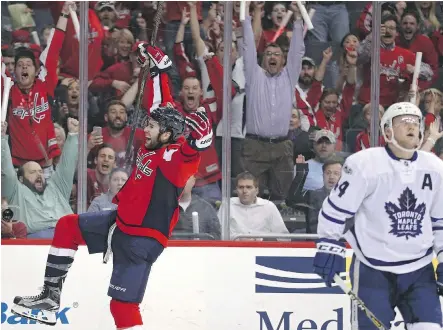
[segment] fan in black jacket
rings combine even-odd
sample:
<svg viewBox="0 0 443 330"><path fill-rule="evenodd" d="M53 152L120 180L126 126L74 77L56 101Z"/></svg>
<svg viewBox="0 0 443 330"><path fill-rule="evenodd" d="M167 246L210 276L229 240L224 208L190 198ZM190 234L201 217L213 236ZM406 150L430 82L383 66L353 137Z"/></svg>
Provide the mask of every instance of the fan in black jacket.
<svg viewBox="0 0 443 330"><path fill-rule="evenodd" d="M324 200L328 197L329 193L339 180L341 175L341 169L344 162L342 158L333 156L325 161L323 165L323 179L324 185L322 188L315 190L303 190L304 185L309 171L308 165L305 161L303 156L300 155L296 161L296 174L286 199L286 204L293 208L304 212L306 216L306 233L317 233L318 215Z"/></svg>

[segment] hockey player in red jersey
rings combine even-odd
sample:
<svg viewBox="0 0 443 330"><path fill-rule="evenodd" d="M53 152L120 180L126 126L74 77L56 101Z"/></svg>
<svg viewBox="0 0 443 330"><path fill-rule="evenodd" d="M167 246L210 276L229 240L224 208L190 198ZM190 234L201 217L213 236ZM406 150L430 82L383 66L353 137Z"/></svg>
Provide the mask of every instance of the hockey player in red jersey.
<svg viewBox="0 0 443 330"><path fill-rule="evenodd" d="M179 212L178 200L188 179L197 172L200 160L199 152L209 147L212 142L212 131L209 119L204 111L197 111L185 119L177 110L171 107L160 107L151 111L147 125L144 129L145 143L138 151L136 162L130 178L114 198L113 202L118 205L117 210L64 216L57 223L53 240L47 259L43 290L39 295L31 297L16 297L12 309L13 313L51 325L56 325L56 314L59 310L62 287L79 244L85 242L90 253L105 253L104 259L105 263L112 252L113 256L113 270L108 292L111 298L110 307L117 329L141 329L142 321L139 306L143 299L151 267L166 246L172 231L178 220ZM182 135L187 124L191 131L187 138ZM30 313L34 309L39 309L43 313Z"/></svg>

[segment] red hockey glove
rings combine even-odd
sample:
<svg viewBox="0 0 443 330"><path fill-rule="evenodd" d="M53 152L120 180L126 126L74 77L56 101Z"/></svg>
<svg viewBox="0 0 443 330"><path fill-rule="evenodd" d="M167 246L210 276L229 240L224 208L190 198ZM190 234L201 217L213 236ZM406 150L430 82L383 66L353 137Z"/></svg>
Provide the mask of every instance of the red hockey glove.
<svg viewBox="0 0 443 330"><path fill-rule="evenodd" d="M151 62L151 68L156 67L160 72L164 72L172 67L172 62L169 58L160 48L145 43L143 44L138 44L139 52L137 61L142 67L146 66L150 58Z"/></svg>
<svg viewBox="0 0 443 330"><path fill-rule="evenodd" d="M188 142L191 147L197 151L201 151L209 148L212 142L212 138L213 134L212 127L211 123L203 107L201 107L197 109L197 111L192 113L187 116L185 120L191 131L188 137Z"/></svg>

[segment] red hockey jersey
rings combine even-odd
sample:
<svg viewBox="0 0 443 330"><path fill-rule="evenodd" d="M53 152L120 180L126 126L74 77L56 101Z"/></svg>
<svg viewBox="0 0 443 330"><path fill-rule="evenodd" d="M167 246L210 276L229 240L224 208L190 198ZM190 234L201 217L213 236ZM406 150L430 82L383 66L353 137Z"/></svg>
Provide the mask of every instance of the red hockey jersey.
<svg viewBox="0 0 443 330"><path fill-rule="evenodd" d="M222 77L223 68L216 57L206 61L208 73L210 79L210 83L219 82L212 86L214 93L217 97L211 97L200 101L200 106L205 108L213 126L218 124L222 118L223 98L219 98L223 87L222 80L216 78ZM215 138L211 147L201 152L201 160L196 182L195 186L200 187L210 183L214 183L221 179L221 170L215 146ZM183 81L187 77L191 76L196 77L194 65L189 60L184 51L183 43L176 43L174 47L174 57L177 64L177 68ZM189 114L184 110L182 102L178 100L175 103L177 108L183 115L187 116ZM232 85L232 96L235 96L236 92L235 87Z"/></svg>
<svg viewBox="0 0 443 330"><path fill-rule="evenodd" d="M199 168L196 177L196 181L195 186L198 187L202 186L219 181L222 177L217 154L215 147L215 139L213 139L211 146L207 149L201 152L201 159ZM204 100L199 106L204 107L206 112L213 123L215 114L210 110L210 105L212 101L208 100ZM188 116L188 112L185 111L181 102L177 101L175 102L176 107L185 117ZM186 132L187 135L190 132Z"/></svg>
<svg viewBox="0 0 443 330"><path fill-rule="evenodd" d="M370 148L370 142L369 138L370 138L368 130L364 130L357 135L355 143L355 151L357 152L366 149ZM379 137L379 146L385 146L385 142L383 137L381 134Z"/></svg>
<svg viewBox="0 0 443 330"><path fill-rule="evenodd" d="M310 126L316 126L317 122L315 116L324 87L321 82L314 79L311 86L307 92L303 91L298 84L295 89L295 96L297 108L298 110L299 108L309 121Z"/></svg>
<svg viewBox="0 0 443 330"><path fill-rule="evenodd" d="M415 54L418 52L422 52L422 62L428 64L431 68L433 72L432 80L428 81L419 80L419 86L421 90L427 89L431 87L438 77L438 55L436 50L431 40L426 36L421 34L417 34L409 44L407 41L397 36L396 43L398 46L408 50Z"/></svg>
<svg viewBox="0 0 443 330"><path fill-rule="evenodd" d="M343 129L343 125L347 119L348 119L353 100L353 96L355 91L355 86L347 83L344 86L339 106L334 114L328 118L326 117L324 112L321 108L316 112L315 117L318 127L328 130L334 133L337 140L336 145L336 150L338 151L342 150L344 138Z"/></svg>
<svg viewBox="0 0 443 330"><path fill-rule="evenodd" d="M42 67L39 75L35 80L34 84L28 94L24 94L17 85L13 85L10 92L10 96L7 121L10 138L12 161L15 166L19 166L29 161L37 161L42 167L49 160L61 154L55 138L54 126L51 119L51 110L48 100L48 96L53 96L56 87L58 82L58 78L56 73L60 50L62 46L64 38L64 32L55 28L54 33L48 42L48 46L42 54L40 60L44 67Z"/></svg>
<svg viewBox="0 0 443 330"><path fill-rule="evenodd" d="M163 72L156 75L156 76L149 78L146 82L144 94L143 93L142 107L148 111L148 113L162 105L171 104L175 104L171 94L170 89L170 81L167 73ZM140 90L142 72L140 72L139 85Z"/></svg>
<svg viewBox="0 0 443 330"><path fill-rule="evenodd" d="M126 158L126 147L130 137L131 127L127 126L123 130L122 134L118 137L114 137L110 134L109 127L104 127L102 130L103 142L111 145L115 152L116 156L116 161L117 167L124 167ZM143 130L139 128L136 128L134 138L131 154L132 164L135 159L135 155L140 147L145 141L145 136Z"/></svg>
<svg viewBox="0 0 443 330"><path fill-rule="evenodd" d="M382 47L380 49L380 104L386 108L387 107L398 101L399 93L402 88L407 88L411 83L412 76L406 71L407 64L414 66L415 64L415 54L408 50L395 46L389 49ZM363 84L360 89L359 100L360 104L366 104L370 102L371 69L371 65L365 65L363 70Z"/></svg>
<svg viewBox="0 0 443 330"><path fill-rule="evenodd" d="M179 218L179 198L188 179L197 172L201 155L188 145L183 136L175 143L156 150L147 150L144 145L139 149L135 166L129 179L113 199L113 203L117 204L117 224L120 230L129 235L152 237L166 247L169 238Z"/></svg>
<svg viewBox="0 0 443 330"><path fill-rule="evenodd" d="M103 64L102 55L102 44L104 37L104 32L100 21L93 9L89 9L88 16L89 27L88 46L88 80L92 80L95 75L100 72L100 70ZM71 77L79 78L79 38L76 34L72 20L70 17L67 24L65 41L60 55L62 62L61 75ZM63 1L51 2L50 8L54 21L57 21L64 3Z"/></svg>

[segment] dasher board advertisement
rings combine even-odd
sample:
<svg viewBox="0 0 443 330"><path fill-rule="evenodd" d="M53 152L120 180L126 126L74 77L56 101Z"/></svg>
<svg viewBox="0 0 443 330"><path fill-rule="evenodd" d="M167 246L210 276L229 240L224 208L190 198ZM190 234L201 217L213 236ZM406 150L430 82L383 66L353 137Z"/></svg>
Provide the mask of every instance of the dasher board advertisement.
<svg viewBox="0 0 443 330"><path fill-rule="evenodd" d="M307 329L330 330L350 330L350 301L337 287L327 288L319 277L312 273L312 263L315 249L299 247L290 248L193 246L175 247L166 248L153 267L145 297L140 307L146 329L178 330L300 330ZM52 329L75 330L116 329L109 308L110 299L107 295L112 264L103 264L101 254L89 255L85 247L80 246L63 288L61 306L56 327L49 327L11 314L11 305L15 295L37 295L42 284L49 245L2 245L1 250L2 255L1 266L1 326L3 330L22 329L31 324L34 330ZM404 325L398 317L392 329L404 329ZM352 251L348 250L347 266L349 267Z"/></svg>

